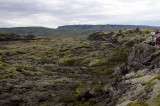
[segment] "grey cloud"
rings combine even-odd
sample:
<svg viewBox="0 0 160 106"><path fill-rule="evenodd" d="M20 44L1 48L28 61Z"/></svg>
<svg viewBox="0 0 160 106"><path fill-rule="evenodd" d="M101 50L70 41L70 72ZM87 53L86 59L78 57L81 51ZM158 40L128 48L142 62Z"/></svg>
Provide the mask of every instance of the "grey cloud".
<svg viewBox="0 0 160 106"><path fill-rule="evenodd" d="M75 24L75 23L82 24L132 24L139 23L151 25L152 25L157 22L152 22L152 19L158 20L158 15L154 15L154 16L150 18L149 16L155 9L157 13L158 12L160 11L153 8L159 8L157 7L159 6L152 8L150 7L149 6L151 2L156 0L140 0L142 1L136 0L104 0L84 0L86 1L78 0L0 0L0 18L1 22L0 27L21 26L27 26L34 25L50 27L56 27L60 25ZM27 22L22 22L25 20Z"/></svg>
<svg viewBox="0 0 160 106"><path fill-rule="evenodd" d="M9 2L2 2L1 0L0 5L1 3L0 7L0 11L8 12L13 13L23 13L21 14L26 13L32 13L30 14L41 12L43 9L40 8L36 2L13 2L15 1Z"/></svg>
<svg viewBox="0 0 160 106"><path fill-rule="evenodd" d="M25 15L29 15L41 13L46 13L59 16L61 17L64 16L74 15L84 13L88 11L92 12L92 10L98 6L94 3L87 4L79 2L72 1L70 2L65 2L65 1L62 3L58 5L56 4L51 4L49 5L43 4L40 2L26 2L23 0L21 2L17 2L11 1L13 2L0 1L0 10L1 14L3 12L10 14L16 15L17 14ZM76 5L82 7L80 8L76 8Z"/></svg>

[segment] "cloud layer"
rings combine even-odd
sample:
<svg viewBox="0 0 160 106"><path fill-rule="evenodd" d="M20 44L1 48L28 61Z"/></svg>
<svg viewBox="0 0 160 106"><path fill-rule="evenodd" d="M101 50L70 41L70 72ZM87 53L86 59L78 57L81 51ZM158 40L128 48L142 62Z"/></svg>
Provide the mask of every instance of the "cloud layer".
<svg viewBox="0 0 160 106"><path fill-rule="evenodd" d="M87 0L81 1L83 0L0 0L0 27L9 27L30 26L42 26L46 27L55 28L58 26L64 25L81 24L124 24L145 25L159 25L160 20L160 16L159 12L160 8L159 3L160 5L160 1L154 0Z"/></svg>

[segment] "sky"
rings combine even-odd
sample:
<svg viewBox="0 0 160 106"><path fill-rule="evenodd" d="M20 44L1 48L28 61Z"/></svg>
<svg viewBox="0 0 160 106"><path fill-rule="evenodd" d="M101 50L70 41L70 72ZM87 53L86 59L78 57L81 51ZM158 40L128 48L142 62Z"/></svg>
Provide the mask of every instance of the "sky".
<svg viewBox="0 0 160 106"><path fill-rule="evenodd" d="M128 25L143 25L156 26L160 26L160 1L156 0L0 0L0 27L17 27L36 26L40 26L52 28L57 28L58 26L69 25L89 24L93 25L100 24L116 24L121 25L119 24Z"/></svg>

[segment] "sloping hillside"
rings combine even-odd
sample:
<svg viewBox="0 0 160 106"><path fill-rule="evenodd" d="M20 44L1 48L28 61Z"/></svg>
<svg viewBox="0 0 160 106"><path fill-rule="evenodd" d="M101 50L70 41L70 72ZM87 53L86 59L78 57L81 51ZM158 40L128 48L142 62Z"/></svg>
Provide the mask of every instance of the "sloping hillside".
<svg viewBox="0 0 160 106"><path fill-rule="evenodd" d="M114 73L113 76L114 77L112 81L106 85L103 89L95 88L87 89L83 90L79 93L79 97L82 98L88 98L90 102L90 104L95 103L97 104L95 105L114 106L112 105L121 106L159 106L160 104L160 47L159 45L155 46L152 46L148 44L148 40L141 37L144 40L132 40L131 42L135 41L133 46L128 52L128 59L127 63L123 62L126 64L120 64L122 65L113 68ZM105 94L105 99L101 100L102 99ZM89 96L87 96L87 91ZM127 43L127 44L131 41L125 43ZM126 47L123 49L126 49L127 45ZM118 61L118 59L115 60ZM103 102L98 102L101 101Z"/></svg>
<svg viewBox="0 0 160 106"><path fill-rule="evenodd" d="M8 32L18 34L33 34L39 36L43 36L52 35L55 31L55 29L48 28L42 27L17 27L13 28L0 28L0 31L3 32Z"/></svg>
<svg viewBox="0 0 160 106"><path fill-rule="evenodd" d="M144 105L151 106L159 106L160 104L160 47L154 47L147 44L142 43L137 45L136 45L130 50L129 55L128 62L129 62L127 70L127 73L123 75L116 72L115 73L115 77L117 81L114 83L116 83L118 87L117 87L120 91L121 92L121 96L118 100L117 104L120 106L126 106L124 105L131 106L137 105L144 106ZM121 72L125 71L122 68ZM124 88L122 90L120 87L120 86ZM117 70L115 71L119 71L121 70ZM122 93L123 91L123 95Z"/></svg>

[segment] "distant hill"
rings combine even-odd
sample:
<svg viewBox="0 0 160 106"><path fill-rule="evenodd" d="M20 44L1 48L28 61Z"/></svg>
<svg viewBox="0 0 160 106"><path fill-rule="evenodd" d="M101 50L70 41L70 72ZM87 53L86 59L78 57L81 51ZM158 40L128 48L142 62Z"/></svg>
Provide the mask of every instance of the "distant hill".
<svg viewBox="0 0 160 106"><path fill-rule="evenodd" d="M46 35L50 35L54 33L55 29L48 28L42 27L15 27L13 28L0 28L0 31L3 32L8 32L18 34L28 34L41 35L41 36Z"/></svg>
<svg viewBox="0 0 160 106"><path fill-rule="evenodd" d="M88 35L96 31L113 31L117 32L119 30L130 29L134 29L138 27L138 28L143 29L152 29L156 30L160 29L160 27L149 26L139 25L67 25L65 26L60 26L56 29L51 28L39 27L23 27L7 28L0 28L0 31L3 32L9 32L17 34L33 34L39 36L57 35Z"/></svg>
<svg viewBox="0 0 160 106"><path fill-rule="evenodd" d="M90 30L88 29L93 30L110 30L115 31L113 30L127 29L134 29L138 27L138 28L145 29L157 29L158 27L149 26L139 25L68 25L64 26L59 26L58 29L72 29L83 30L87 30L85 29Z"/></svg>

